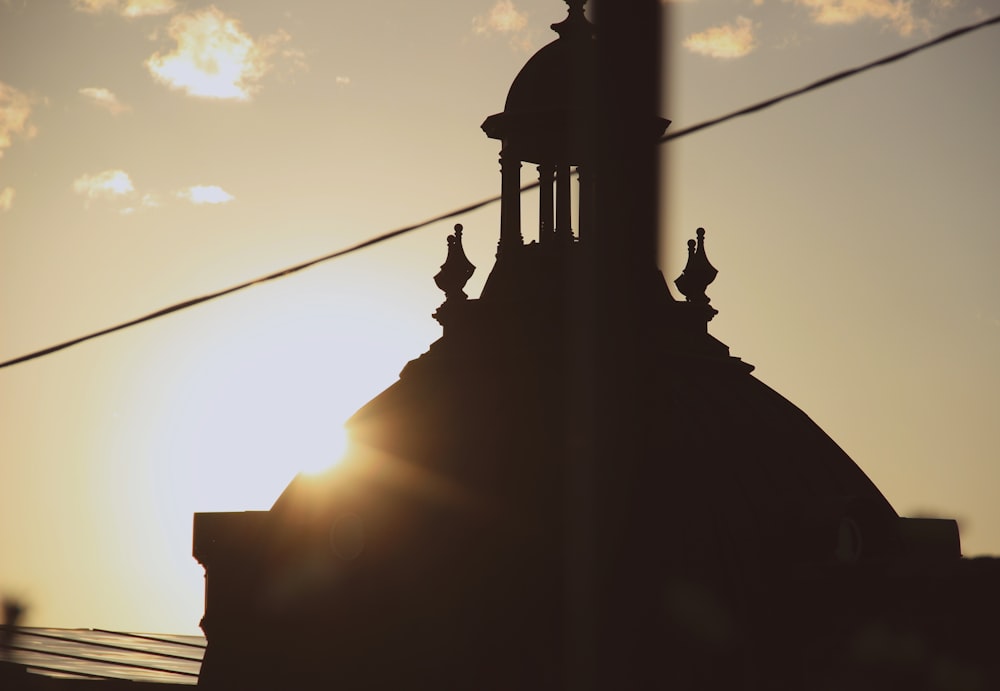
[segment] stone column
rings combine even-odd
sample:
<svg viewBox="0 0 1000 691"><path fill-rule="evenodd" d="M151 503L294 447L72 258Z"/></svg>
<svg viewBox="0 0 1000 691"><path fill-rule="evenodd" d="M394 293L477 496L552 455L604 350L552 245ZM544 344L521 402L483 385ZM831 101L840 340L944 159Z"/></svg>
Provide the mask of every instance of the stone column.
<svg viewBox="0 0 1000 691"><path fill-rule="evenodd" d="M560 164L557 171L556 182L556 236L563 241L568 240L572 238L570 166L567 164Z"/></svg>
<svg viewBox="0 0 1000 691"><path fill-rule="evenodd" d="M521 162L515 158L502 153L500 157L500 163L502 180L501 191L501 211L500 234L497 256L501 256L507 250L524 245L521 231L520 182L520 172Z"/></svg>
<svg viewBox="0 0 1000 691"><path fill-rule="evenodd" d="M545 242L551 240L555 232L553 216L553 187L555 168L549 164L538 165L540 186L539 227L539 242Z"/></svg>

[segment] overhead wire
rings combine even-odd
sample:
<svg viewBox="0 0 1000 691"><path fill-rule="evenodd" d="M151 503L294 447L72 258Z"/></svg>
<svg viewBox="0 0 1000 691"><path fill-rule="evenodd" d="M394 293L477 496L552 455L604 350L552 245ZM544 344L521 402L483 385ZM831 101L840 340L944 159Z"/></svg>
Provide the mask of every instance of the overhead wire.
<svg viewBox="0 0 1000 691"><path fill-rule="evenodd" d="M223 297L256 285L282 278L319 264L341 257L445 220L466 214L501 200L501 195L496 195L435 216L420 222L395 229L341 249L238 284L172 305L131 320L1 362L0 369L39 358L106 335ZM715 118L675 131L660 138L659 144L675 140L740 117L761 111L788 100L878 67L884 66L959 37L1000 22L999 15L951 31L930 40L859 66L838 72L804 86ZM522 186L519 191L524 192L539 187L540 182L536 181Z"/></svg>
<svg viewBox="0 0 1000 691"><path fill-rule="evenodd" d="M824 87L875 68L889 64L961 36L994 24L1000 24L1000 14L973 24L953 30L928 41L868 63L833 74L799 88L765 100L724 115L672 132L661 137L660 142L664 143L723 123L733 119L761 111L787 100Z"/></svg>
<svg viewBox="0 0 1000 691"><path fill-rule="evenodd" d="M441 214L427 220L393 230L327 254L247 281L166 307L134 319L0 363L0 369L41 357L99 337L119 331L146 322L222 297L253 286L281 278L330 260L335 259L429 225L470 212L498 201L500 197L496 196Z"/></svg>

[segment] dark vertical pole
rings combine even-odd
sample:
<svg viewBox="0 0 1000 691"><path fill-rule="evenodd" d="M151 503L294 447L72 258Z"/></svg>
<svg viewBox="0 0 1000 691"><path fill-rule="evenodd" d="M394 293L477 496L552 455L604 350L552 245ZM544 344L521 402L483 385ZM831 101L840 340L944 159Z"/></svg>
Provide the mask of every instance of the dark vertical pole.
<svg viewBox="0 0 1000 691"><path fill-rule="evenodd" d="M660 104L661 16L658 0L595 0L595 21L598 39L597 82L597 162L600 185L597 201L597 217L601 247L613 256L614 265L605 267L615 272L631 274L630 269L645 270L655 268L657 262L659 173L655 126Z"/></svg>
<svg viewBox="0 0 1000 691"><path fill-rule="evenodd" d="M653 396L648 373L652 363L644 349L651 318L647 293L657 266L659 169L654 119L659 115L661 6L659 0L595 0L594 17L598 36L596 153L595 250L593 262L594 356L594 463L593 467L594 645L597 662L594 671L595 689L649 689L662 687L661 667L667 653L659 626L663 574L658 561L665 549L648 514L655 496L644 479L644 471L663 459L652 459L649 434Z"/></svg>

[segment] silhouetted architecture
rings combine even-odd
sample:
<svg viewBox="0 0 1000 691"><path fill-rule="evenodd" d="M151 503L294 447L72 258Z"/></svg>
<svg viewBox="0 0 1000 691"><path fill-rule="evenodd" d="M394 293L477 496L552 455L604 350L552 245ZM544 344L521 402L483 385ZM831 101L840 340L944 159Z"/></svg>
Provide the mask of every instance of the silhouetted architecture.
<svg viewBox="0 0 1000 691"><path fill-rule="evenodd" d="M639 26L658 25L655 1L604 5L598 40L579 0L568 0L568 17L552 27L560 35L528 61L510 88L503 112L486 118L485 134L500 141L501 209L496 262L478 300L463 292L474 268L463 253L461 225L448 240L446 260L434 278L446 297L435 313L444 335L402 370L399 380L358 411L348 424L353 446L346 461L320 478L296 477L268 512L196 514L193 553L206 568L205 657L199 684L210 689L722 689L997 688L997 563L962 560L955 521L901 518L857 465L805 414L761 382L706 329L716 312L705 293L715 274L698 228L675 298L656 266L656 142L668 123L655 114L654 38L628 39L625 10L650 13ZM538 166L539 227L521 227L520 168Z"/></svg>

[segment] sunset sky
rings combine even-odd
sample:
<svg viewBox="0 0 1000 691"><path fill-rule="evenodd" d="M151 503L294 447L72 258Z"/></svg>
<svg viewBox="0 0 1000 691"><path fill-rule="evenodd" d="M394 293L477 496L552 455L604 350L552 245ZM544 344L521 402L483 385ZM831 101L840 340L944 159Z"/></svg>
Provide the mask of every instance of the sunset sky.
<svg viewBox="0 0 1000 691"><path fill-rule="evenodd" d="M560 0L329 1L0 0L0 362L307 259L499 193L498 146L478 129L485 117L502 110L509 83L533 52L556 37L547 27L566 15ZM707 252L720 274L708 293L719 312L710 331L756 369L755 375L801 407L855 459L902 515L957 517L966 555L1000 554L1000 278L1000 27L994 26L784 104L662 146L665 175L661 266L671 281L683 268L685 243L699 225L707 228ZM431 280L445 256L451 220L336 261L0 372L0 594L27 602L29 625L195 633L202 610L202 570L191 556L191 515L197 511L267 509L295 473L332 463L343 446L341 423L441 334L430 315L444 298ZM677 130L998 14L1000 0L696 0L669 3L663 115ZM467 252L478 270L466 292L475 297L493 261L500 209L494 205L463 217Z"/></svg>

